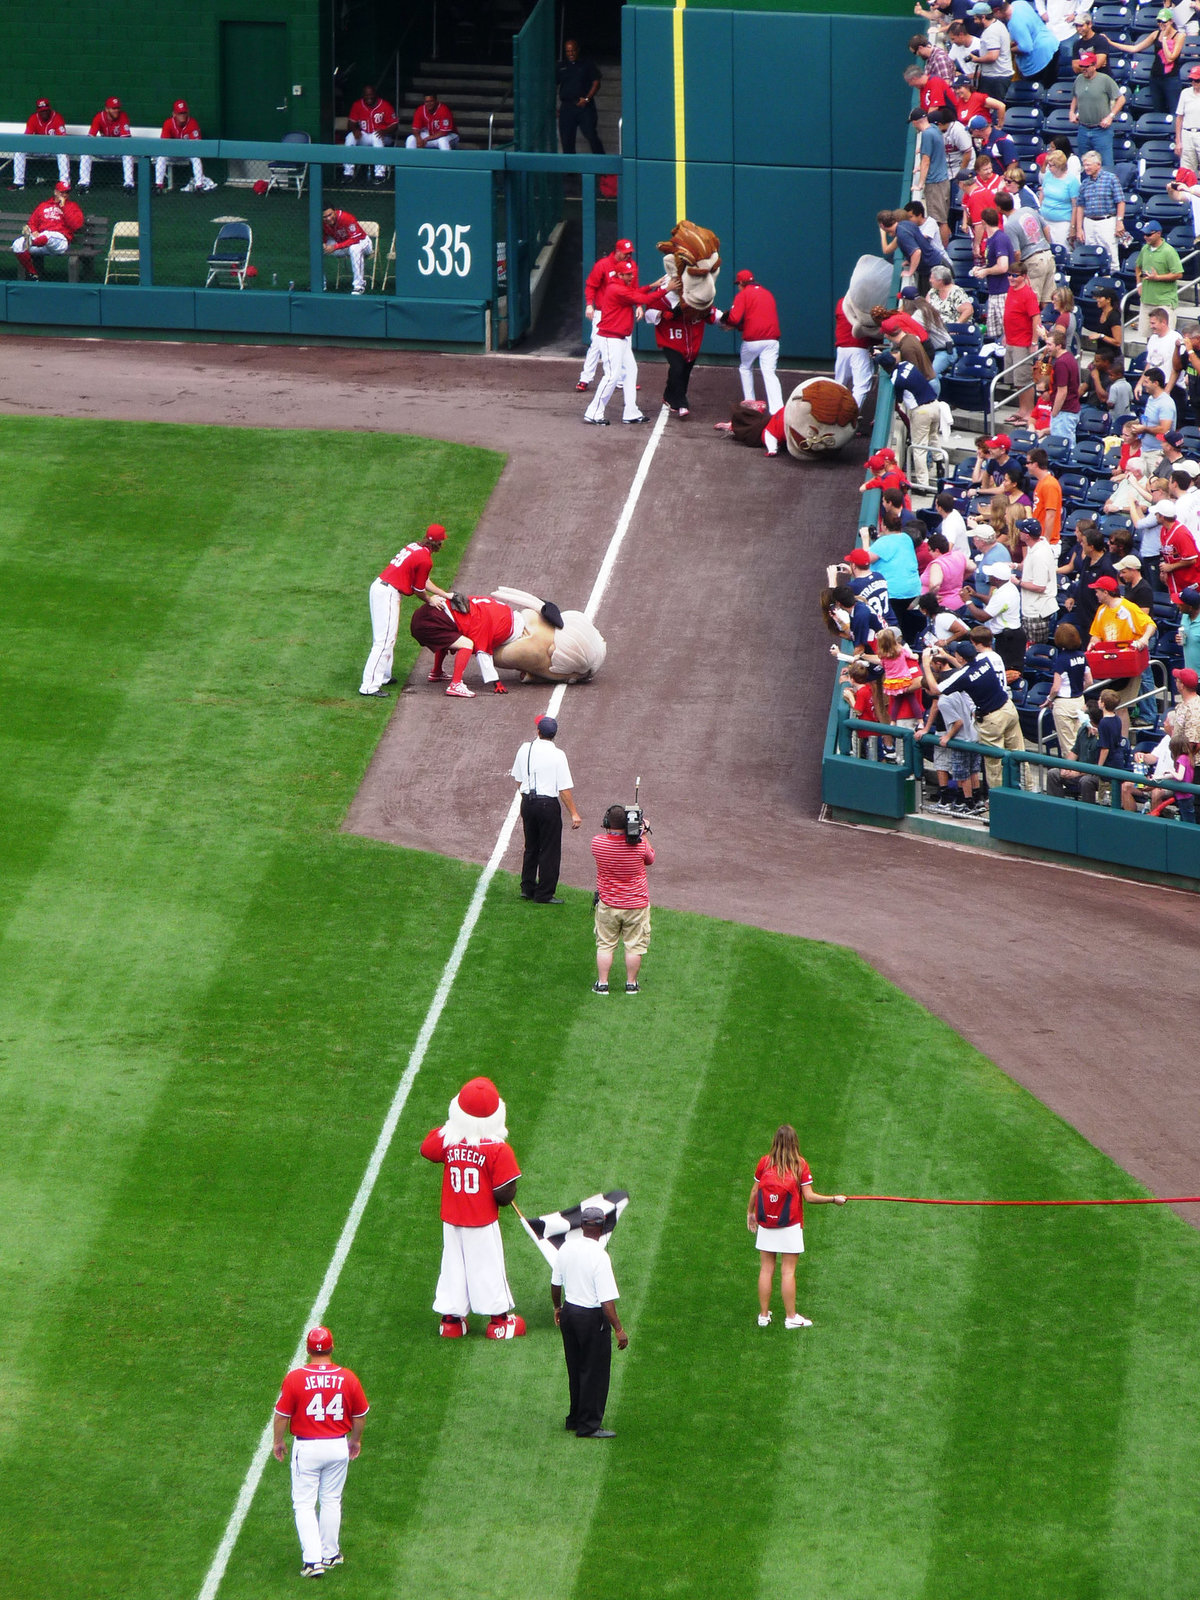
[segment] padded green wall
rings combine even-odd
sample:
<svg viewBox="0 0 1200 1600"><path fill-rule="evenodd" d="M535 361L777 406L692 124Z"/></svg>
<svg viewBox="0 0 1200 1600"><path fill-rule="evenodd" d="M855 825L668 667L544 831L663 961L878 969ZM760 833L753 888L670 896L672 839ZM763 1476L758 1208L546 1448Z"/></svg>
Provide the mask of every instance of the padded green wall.
<svg viewBox="0 0 1200 1600"><path fill-rule="evenodd" d="M898 204L912 91L902 82L912 18L857 15L851 26L843 16L774 11L696 8L690 0L683 18L688 216L711 229L720 236L723 267L717 303L731 304L734 272L746 266L777 296L781 316L782 354L795 359L831 358L833 310L859 254L877 251L876 210ZM655 244L667 236L675 219L674 83L671 14L660 7L627 4L623 16L624 155L622 225L636 243L643 282L654 276ZM709 353L735 351L734 335L714 328L704 335ZM651 348L654 336L640 329L638 347Z"/></svg>
<svg viewBox="0 0 1200 1600"><path fill-rule="evenodd" d="M240 5L229 0L140 0L7 0L3 7L3 49L0 53L0 121L22 121L32 114L36 98L46 95L69 123L88 123L109 95L118 94L135 126L162 125L176 97L186 98L206 137L220 137L220 22L286 22L288 30L290 84L301 84L303 95L291 104L290 126L318 138L322 131L322 97L329 112L329 0L254 0Z"/></svg>
<svg viewBox="0 0 1200 1600"><path fill-rule="evenodd" d="M743 4L736 3L730 4L730 0L688 0L688 10L724 10L802 14L832 14L846 16L872 15L895 17L896 6L889 0L854 0L844 6L830 5L828 0L749 0ZM674 0L625 0L625 4L658 9L674 9Z"/></svg>

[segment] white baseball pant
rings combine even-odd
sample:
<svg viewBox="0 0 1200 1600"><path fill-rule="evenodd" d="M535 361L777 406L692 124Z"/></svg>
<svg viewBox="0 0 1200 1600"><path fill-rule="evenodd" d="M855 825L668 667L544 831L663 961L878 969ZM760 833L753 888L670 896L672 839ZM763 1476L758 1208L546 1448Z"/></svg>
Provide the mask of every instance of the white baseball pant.
<svg viewBox="0 0 1200 1600"><path fill-rule="evenodd" d="M1109 253L1112 272L1118 272L1121 267L1116 239L1116 218L1114 216L1098 219L1084 218L1084 244L1103 247Z"/></svg>
<svg viewBox="0 0 1200 1600"><path fill-rule="evenodd" d="M13 156L13 179L15 187L19 188L24 187L27 161L30 153L24 152L15 152ZM59 177L60 182L70 183L70 165L69 158L64 154L59 154L56 158Z"/></svg>
<svg viewBox="0 0 1200 1600"><path fill-rule="evenodd" d="M373 132L363 133L348 132L343 143L348 147L354 147L360 144L365 147L384 148L384 143L381 135ZM376 165L373 170L376 178L384 178L387 169L382 165ZM344 165L342 174L347 177L352 176L355 170L353 165Z"/></svg>
<svg viewBox="0 0 1200 1600"><path fill-rule="evenodd" d="M600 347L600 357L604 371L604 376L591 403L584 415L590 421L603 420L607 403L619 384L623 387L623 421L635 420L641 415L637 399L637 365L633 354L631 337L617 338L603 336L597 333L595 338Z"/></svg>
<svg viewBox="0 0 1200 1600"><path fill-rule="evenodd" d="M69 248L69 241L64 234L56 232L34 233L28 242L23 235L14 240L12 247L13 253L19 256L27 253L31 255L66 254Z"/></svg>
<svg viewBox="0 0 1200 1600"><path fill-rule="evenodd" d="M479 1314L498 1315L512 1311L515 1303L507 1280L501 1232L498 1221L481 1227L463 1227L443 1222L443 1256L432 1309L441 1315L465 1317L469 1311Z"/></svg>
<svg viewBox="0 0 1200 1600"><path fill-rule="evenodd" d="M426 149L435 147L444 151L448 151L457 147L459 143L459 136L456 132L433 139L428 140L425 145ZM415 134L410 134L406 140L406 148L413 149L421 148Z"/></svg>
<svg viewBox="0 0 1200 1600"><path fill-rule="evenodd" d="M292 1498L296 1526L301 1546L302 1562L308 1566L336 1556L339 1548L342 1494L348 1470L349 1454L347 1437L336 1438L294 1439L291 1458Z"/></svg>
<svg viewBox="0 0 1200 1600"><path fill-rule="evenodd" d="M373 647L365 665L360 690L361 694L373 694L392 677L394 651L400 616L400 594L394 587L377 578L372 583L369 590L369 605L373 638Z"/></svg>
<svg viewBox="0 0 1200 1600"><path fill-rule="evenodd" d="M1181 138L1181 156L1180 165L1195 171L1200 163L1200 130L1183 128Z"/></svg>
<svg viewBox="0 0 1200 1600"><path fill-rule="evenodd" d="M862 348L837 347L836 351L834 381L851 390L854 399L861 406L870 392L874 379L874 371L869 352Z"/></svg>
<svg viewBox="0 0 1200 1600"><path fill-rule="evenodd" d="M596 331L600 318L600 312L594 310L590 322L590 334L584 364L579 381L590 385L594 379L601 362L599 342Z"/></svg>
<svg viewBox="0 0 1200 1600"><path fill-rule="evenodd" d="M91 180L93 161L115 161L120 158L122 164L124 185L128 188L134 186L134 160L131 156L115 157L96 157L86 154L80 157L79 166L79 185L84 186L90 185Z"/></svg>
<svg viewBox="0 0 1200 1600"><path fill-rule="evenodd" d="M352 273L352 291L357 294L365 291L365 258L373 253L373 245L371 239L367 238L357 242L341 246L329 253L333 257L349 256Z"/></svg>
<svg viewBox="0 0 1200 1600"><path fill-rule="evenodd" d="M192 171L192 178L190 187L201 192L217 188L216 183L204 175L201 158L195 157L191 158L181 157L176 158L158 157L155 160L155 185L160 188L165 184L168 161L173 160L178 162L189 161Z"/></svg>
<svg viewBox="0 0 1200 1600"><path fill-rule="evenodd" d="M749 401L755 399L755 388L753 368L755 360L759 361L769 413L773 414L783 406L782 391L776 373L780 344L779 340L743 340L741 351L739 370L743 399Z"/></svg>

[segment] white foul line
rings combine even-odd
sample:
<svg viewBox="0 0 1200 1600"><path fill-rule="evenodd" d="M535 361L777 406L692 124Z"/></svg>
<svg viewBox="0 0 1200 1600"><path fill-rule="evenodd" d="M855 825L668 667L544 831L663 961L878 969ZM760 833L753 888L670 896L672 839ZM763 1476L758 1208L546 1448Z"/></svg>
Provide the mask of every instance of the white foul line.
<svg viewBox="0 0 1200 1600"><path fill-rule="evenodd" d="M490 884L509 846L520 810L520 793L514 795L489 858L477 882L455 942L393 1098L324 1277L304 1325L305 1330L323 1322L410 1093L419 1072L481 914ZM260 1437L221 1540L197 1599L214 1600L272 1452L274 1421L269 1419ZM648 439L613 534L602 561L584 612L593 621L608 585L669 414L664 405ZM562 704L567 685L559 683L552 692L546 714L556 716ZM300 1366L306 1356L305 1335L301 1334L290 1367Z"/></svg>

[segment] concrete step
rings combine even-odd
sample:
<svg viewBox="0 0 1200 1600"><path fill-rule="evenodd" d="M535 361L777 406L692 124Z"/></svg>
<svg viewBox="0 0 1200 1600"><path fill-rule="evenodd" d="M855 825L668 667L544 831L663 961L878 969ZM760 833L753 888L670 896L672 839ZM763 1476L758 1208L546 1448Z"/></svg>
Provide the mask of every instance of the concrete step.
<svg viewBox="0 0 1200 1600"><path fill-rule="evenodd" d="M512 65L496 64L479 64L423 61L419 64L415 76L420 79L429 81L438 87L450 81L506 78L511 82L513 74Z"/></svg>

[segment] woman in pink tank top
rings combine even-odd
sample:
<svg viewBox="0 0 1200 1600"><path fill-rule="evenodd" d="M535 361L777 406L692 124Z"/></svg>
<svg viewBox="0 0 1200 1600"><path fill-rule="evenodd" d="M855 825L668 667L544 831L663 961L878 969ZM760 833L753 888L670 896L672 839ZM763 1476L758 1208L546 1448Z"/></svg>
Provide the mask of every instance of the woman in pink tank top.
<svg viewBox="0 0 1200 1600"><path fill-rule="evenodd" d="M935 592L943 609L957 611L962 605L962 587L966 565L966 556L960 551L950 549L949 542L942 533L929 534L928 545L934 557L922 575L922 592Z"/></svg>

